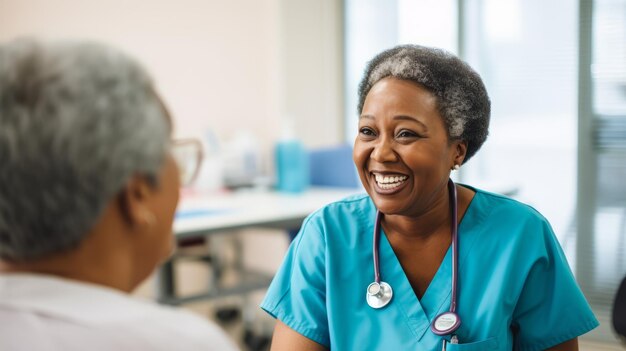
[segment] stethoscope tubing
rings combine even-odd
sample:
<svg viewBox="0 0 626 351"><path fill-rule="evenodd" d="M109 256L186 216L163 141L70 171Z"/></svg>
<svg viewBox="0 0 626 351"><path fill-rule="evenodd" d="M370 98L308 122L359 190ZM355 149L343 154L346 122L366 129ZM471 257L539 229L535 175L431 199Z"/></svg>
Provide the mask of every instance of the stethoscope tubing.
<svg viewBox="0 0 626 351"><path fill-rule="evenodd" d="M456 314L457 305L458 275L458 255L459 251L458 228L458 217L457 192L455 183L450 179L448 179L448 187L451 221L451 237L452 241L451 245L452 255L452 271L451 302L449 312L444 313L440 316L447 314L455 315L456 322L450 330L454 332L460 323L460 320ZM380 227L382 221L383 213L377 210L373 239L373 256L375 283L379 286L382 284L391 289L387 284L382 282L379 258ZM392 297L390 293L381 304L369 305L375 308L384 307ZM446 335L450 332L446 330L440 330L433 326L431 329L438 335Z"/></svg>
<svg viewBox="0 0 626 351"><path fill-rule="evenodd" d="M377 211L374 231L373 242L373 258L375 278L375 282L379 284L381 283L380 265L379 260L379 251L380 231L380 227L383 214L379 211Z"/></svg>
<svg viewBox="0 0 626 351"><path fill-rule="evenodd" d="M457 192L456 187L453 181L449 178L448 184L451 215L452 247L452 284L450 312L455 313L457 305L457 293L458 271L458 230L457 197Z"/></svg>

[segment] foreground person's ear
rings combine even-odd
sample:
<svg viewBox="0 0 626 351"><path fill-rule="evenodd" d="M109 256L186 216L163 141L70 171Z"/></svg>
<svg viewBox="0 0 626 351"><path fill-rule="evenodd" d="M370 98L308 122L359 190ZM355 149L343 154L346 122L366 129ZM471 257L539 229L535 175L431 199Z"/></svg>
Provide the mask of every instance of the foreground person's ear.
<svg viewBox="0 0 626 351"><path fill-rule="evenodd" d="M154 213L150 210L149 201L154 191L154 187L145 176L133 175L117 197L120 204L120 210L128 225L132 227L149 227L155 224L156 220Z"/></svg>

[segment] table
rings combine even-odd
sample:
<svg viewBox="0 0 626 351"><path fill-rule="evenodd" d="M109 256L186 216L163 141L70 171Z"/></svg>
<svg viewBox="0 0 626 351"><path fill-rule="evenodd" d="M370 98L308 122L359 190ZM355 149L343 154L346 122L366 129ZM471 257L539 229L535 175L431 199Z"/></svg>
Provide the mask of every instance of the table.
<svg viewBox="0 0 626 351"><path fill-rule="evenodd" d="M184 197L179 206L174 224L174 234L178 241L202 238L219 233L223 234L241 229L259 227L285 229L298 229L305 217L327 204L364 191L358 188L328 188L314 187L302 193L296 194L281 193L274 191L260 191L248 190L205 196ZM177 296L176 292L173 262L180 256L175 255L160 267L157 276L157 295L159 302L172 305L178 305L194 301L238 294L242 294L268 286L273 276L241 267L241 281L239 285L228 287L212 286L206 292L189 296Z"/></svg>

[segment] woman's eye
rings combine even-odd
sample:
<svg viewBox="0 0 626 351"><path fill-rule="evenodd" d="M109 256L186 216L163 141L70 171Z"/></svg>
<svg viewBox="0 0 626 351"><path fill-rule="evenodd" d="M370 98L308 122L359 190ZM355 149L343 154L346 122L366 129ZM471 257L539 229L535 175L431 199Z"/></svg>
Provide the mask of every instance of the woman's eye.
<svg viewBox="0 0 626 351"><path fill-rule="evenodd" d="M417 134L411 131L407 130L401 130L397 135L397 137L402 138L417 137Z"/></svg>
<svg viewBox="0 0 626 351"><path fill-rule="evenodd" d="M364 127L359 130L359 133L368 136L374 136L375 134L375 133L372 129L367 127Z"/></svg>

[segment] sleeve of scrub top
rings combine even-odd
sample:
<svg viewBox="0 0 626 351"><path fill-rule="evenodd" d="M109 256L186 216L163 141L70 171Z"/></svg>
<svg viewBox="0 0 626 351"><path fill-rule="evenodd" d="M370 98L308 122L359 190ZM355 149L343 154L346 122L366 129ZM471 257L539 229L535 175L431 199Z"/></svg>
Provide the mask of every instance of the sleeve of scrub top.
<svg viewBox="0 0 626 351"><path fill-rule="evenodd" d="M515 309L512 324L518 327L517 341L521 351L543 350L579 336L598 326L598 322L592 312L585 298L577 284L559 244L549 224L542 216L543 222L533 223L528 230L539 232L543 235L527 235L531 239L525 241L525 246L520 248L533 259Z"/></svg>
<svg viewBox="0 0 626 351"><path fill-rule="evenodd" d="M261 305L264 310L298 333L318 343L330 347L329 334L326 309L325 242L320 225L315 223L315 213L305 220L300 231L290 246L282 265L273 280Z"/></svg>

